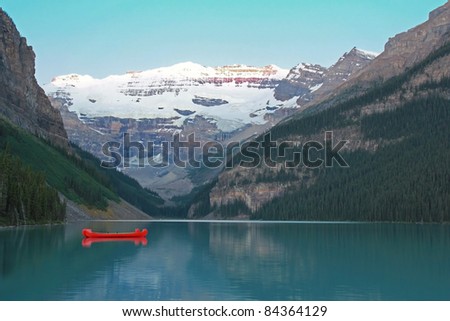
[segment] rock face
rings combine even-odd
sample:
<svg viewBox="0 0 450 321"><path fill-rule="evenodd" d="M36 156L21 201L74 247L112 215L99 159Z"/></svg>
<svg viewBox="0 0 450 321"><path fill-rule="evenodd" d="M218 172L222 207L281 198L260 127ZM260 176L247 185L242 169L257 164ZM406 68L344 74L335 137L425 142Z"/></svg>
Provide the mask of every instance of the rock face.
<svg viewBox="0 0 450 321"><path fill-rule="evenodd" d="M254 212L271 200L284 194L289 187L288 184L271 183L247 184L240 185L241 182L232 175L236 173L225 173L222 174L218 183L210 192L210 205L219 207L232 204L237 201L241 201L247 206L250 211ZM234 182L236 185L232 187L222 184L225 182ZM253 171L253 176L256 171Z"/></svg>
<svg viewBox="0 0 450 321"><path fill-rule="evenodd" d="M384 52L375 59L372 64L359 73L352 77L352 80L347 82L344 87L347 88L356 84L363 85L369 85L375 81L381 81L397 75L417 63L426 58L430 53L443 45L447 39L445 35L450 32L450 1L436 9L429 14L429 20L405 32L399 34L392 38L386 43Z"/></svg>
<svg viewBox="0 0 450 321"><path fill-rule="evenodd" d="M226 104L228 104L228 101L221 99L214 99L198 96L194 96L196 97L192 99L192 101L194 104L201 105L207 107L211 107L218 106Z"/></svg>
<svg viewBox="0 0 450 321"><path fill-rule="evenodd" d="M286 78L282 80L282 81L275 91L274 96L277 100L286 101L296 97L300 97L299 100L311 100L312 96L313 88L323 83L323 77L327 69L319 65L315 65L302 63L292 68Z"/></svg>
<svg viewBox="0 0 450 321"><path fill-rule="evenodd" d="M358 49L355 47L349 52L344 54L338 61L338 62L329 68L324 75L323 84L315 93L316 98L320 95L325 95L331 92L351 78L352 75L356 74L360 71L369 66L372 61L376 58L378 54Z"/></svg>
<svg viewBox="0 0 450 321"><path fill-rule="evenodd" d="M286 101L298 96L297 104L301 106L316 100L315 99L331 92L350 78L354 74L366 67L376 56L376 54L353 48L350 52L346 53L339 59L337 63L327 69L319 65L314 65L302 63L291 69L287 77L281 81L275 90L274 96L277 100Z"/></svg>
<svg viewBox="0 0 450 321"><path fill-rule="evenodd" d="M0 8L0 114L8 119L15 124L34 134L60 146L67 146L68 139L65 131L60 113L52 107L43 89L39 87L35 78L35 55L31 47L27 45L26 39L21 37L15 25L9 16Z"/></svg>

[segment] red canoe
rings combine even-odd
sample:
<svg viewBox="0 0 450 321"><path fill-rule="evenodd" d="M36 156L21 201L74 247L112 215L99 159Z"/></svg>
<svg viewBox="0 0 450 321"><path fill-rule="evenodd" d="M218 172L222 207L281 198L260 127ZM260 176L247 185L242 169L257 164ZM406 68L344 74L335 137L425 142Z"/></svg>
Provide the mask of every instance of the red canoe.
<svg viewBox="0 0 450 321"><path fill-rule="evenodd" d="M82 233L84 237L89 238L112 238L116 239L125 238L137 238L146 237L148 233L147 229L142 229L144 230L137 229L136 228L134 232L122 233L104 233L94 232L90 229L83 229Z"/></svg>

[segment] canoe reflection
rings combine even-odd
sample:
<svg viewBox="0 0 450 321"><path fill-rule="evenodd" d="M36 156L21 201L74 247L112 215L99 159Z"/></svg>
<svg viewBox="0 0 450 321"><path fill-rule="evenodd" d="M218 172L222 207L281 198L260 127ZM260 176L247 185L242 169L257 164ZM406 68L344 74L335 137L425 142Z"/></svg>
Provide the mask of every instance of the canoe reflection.
<svg viewBox="0 0 450 321"><path fill-rule="evenodd" d="M82 246L86 248L92 247L90 246L95 243L116 242L134 242L135 245L138 246L140 245L145 246L148 244L147 238L143 237L137 237L135 238L120 238L116 239L108 238L84 238L82 241Z"/></svg>

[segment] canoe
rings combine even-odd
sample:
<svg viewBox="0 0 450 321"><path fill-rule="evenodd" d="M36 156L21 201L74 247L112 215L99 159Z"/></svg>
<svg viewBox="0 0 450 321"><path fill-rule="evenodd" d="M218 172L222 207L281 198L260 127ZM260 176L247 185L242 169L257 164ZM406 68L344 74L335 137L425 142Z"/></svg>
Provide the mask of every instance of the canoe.
<svg viewBox="0 0 450 321"><path fill-rule="evenodd" d="M83 236L87 238L108 238L112 239L131 238L137 238L146 237L148 233L147 229L142 229L144 230L137 229L136 228L134 232L120 233L108 233L94 232L90 229L83 229L82 232Z"/></svg>
<svg viewBox="0 0 450 321"><path fill-rule="evenodd" d="M82 246L86 248L90 248L92 244L97 243L122 242L131 242L135 244L135 246L140 246L138 245L147 246L148 242L146 237L137 237L135 238L83 238L82 242Z"/></svg>

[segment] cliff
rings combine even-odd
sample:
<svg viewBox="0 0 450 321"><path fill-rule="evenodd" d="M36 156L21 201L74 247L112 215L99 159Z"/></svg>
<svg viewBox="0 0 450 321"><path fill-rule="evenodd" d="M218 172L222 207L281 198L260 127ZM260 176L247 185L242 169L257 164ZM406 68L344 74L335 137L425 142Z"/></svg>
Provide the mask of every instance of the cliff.
<svg viewBox="0 0 450 321"><path fill-rule="evenodd" d="M31 46L28 46L26 39L20 35L14 23L8 15L0 8L0 114L15 124L33 134L49 141L59 146L67 146L68 139L65 131L60 113L52 107L44 91L39 86L35 78L35 55Z"/></svg>

